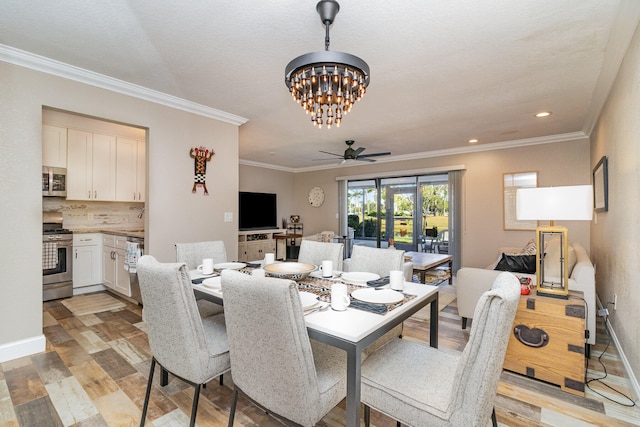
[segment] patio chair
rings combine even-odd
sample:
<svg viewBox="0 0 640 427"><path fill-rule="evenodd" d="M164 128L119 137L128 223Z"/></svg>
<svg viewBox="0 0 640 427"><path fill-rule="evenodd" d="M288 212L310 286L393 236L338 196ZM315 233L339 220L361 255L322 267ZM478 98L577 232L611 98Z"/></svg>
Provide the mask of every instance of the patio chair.
<svg viewBox="0 0 640 427"><path fill-rule="evenodd" d="M449 230L441 230L438 235L434 243L437 253L442 254L449 254Z"/></svg>
<svg viewBox="0 0 640 427"><path fill-rule="evenodd" d="M438 231L437 227L431 227L425 229L424 235L421 236L421 243L423 252L434 252L435 247L434 242L438 235Z"/></svg>

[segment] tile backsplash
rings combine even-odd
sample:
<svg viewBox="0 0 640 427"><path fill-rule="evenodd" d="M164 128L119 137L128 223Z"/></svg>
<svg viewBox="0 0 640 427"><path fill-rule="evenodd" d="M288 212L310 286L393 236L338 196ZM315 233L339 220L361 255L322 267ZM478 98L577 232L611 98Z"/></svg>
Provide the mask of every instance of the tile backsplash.
<svg viewBox="0 0 640 427"><path fill-rule="evenodd" d="M64 228L76 231L87 230L120 230L131 231L144 229L144 203L126 202L73 201L58 197L44 197L43 202L43 212L58 212L62 213Z"/></svg>

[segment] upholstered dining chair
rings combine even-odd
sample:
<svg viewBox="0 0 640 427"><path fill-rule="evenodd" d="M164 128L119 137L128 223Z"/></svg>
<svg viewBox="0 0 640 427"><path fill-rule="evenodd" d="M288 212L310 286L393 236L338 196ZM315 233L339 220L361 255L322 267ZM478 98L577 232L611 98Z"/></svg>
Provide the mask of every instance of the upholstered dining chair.
<svg viewBox="0 0 640 427"><path fill-rule="evenodd" d="M140 426L144 426L156 363L164 370L196 387L192 407L190 425L194 427L200 391L202 385L230 370L230 360L224 314L202 318L199 314L190 280L185 265L181 263L160 263L153 256L145 255L139 259L137 268L152 358Z"/></svg>
<svg viewBox="0 0 640 427"><path fill-rule="evenodd" d="M187 270L195 270L201 264L203 259L210 258L214 259L214 264L227 262L226 250L223 241L201 241L203 242L181 243L175 243L176 253L176 260L179 264L181 262L186 264ZM219 314L223 312L223 307L214 303L202 299L197 301L198 308L202 317L205 317Z"/></svg>
<svg viewBox="0 0 640 427"><path fill-rule="evenodd" d="M351 258L344 261L344 270L351 272L368 272L377 274L382 277L390 276L390 270L402 270L406 281L411 281L413 270L411 262L404 262L404 250L376 248L358 245L354 245ZM399 324L380 338L370 345L364 351L364 357L380 348L392 339L397 338L402 336L403 328L403 324Z"/></svg>
<svg viewBox="0 0 640 427"><path fill-rule="evenodd" d="M368 272L377 274L383 277L389 276L390 270L400 270L404 272L405 280L411 281L412 269L412 264L409 262L405 263L404 258L405 251L390 249L376 248L359 245L355 245L350 258L343 263L345 266L345 271L356 272Z"/></svg>
<svg viewBox="0 0 640 427"><path fill-rule="evenodd" d="M412 426L485 426L491 416L494 427L497 423L493 407L506 350L520 295L519 281L513 274L505 272L500 274L493 283L492 289L483 294L476 307L473 327L467 345L462 353L449 352L433 348L421 343L405 340L395 339L371 355L362 365L362 400L365 405L365 426L369 426L370 406L404 424Z"/></svg>
<svg viewBox="0 0 640 427"><path fill-rule="evenodd" d="M227 262L227 257L225 247L223 241L201 241L203 242L181 243L175 243L176 253L176 261L185 263L188 270L194 270L201 264L203 259L207 258L211 258L214 260L214 264L219 263Z"/></svg>
<svg viewBox="0 0 640 427"><path fill-rule="evenodd" d="M222 273L222 290L224 297L226 322L233 374L234 390L228 425L233 425L239 392L270 413L284 421L304 426L313 426L346 396L346 352L308 338L303 311L296 284L291 280L250 276L236 271L226 270Z"/></svg>
<svg viewBox="0 0 640 427"><path fill-rule="evenodd" d="M303 239L301 242L298 258L299 262L317 265L321 265L323 260L331 260L333 265L333 270L342 271L343 265L344 244L342 243L323 242Z"/></svg>

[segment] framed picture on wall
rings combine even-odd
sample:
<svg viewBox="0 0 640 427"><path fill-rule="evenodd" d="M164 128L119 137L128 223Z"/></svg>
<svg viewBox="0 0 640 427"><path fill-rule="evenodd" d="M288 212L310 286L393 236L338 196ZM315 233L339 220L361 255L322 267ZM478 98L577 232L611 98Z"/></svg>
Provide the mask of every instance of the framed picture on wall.
<svg viewBox="0 0 640 427"><path fill-rule="evenodd" d="M596 212L608 211L608 161L606 156L603 156L593 170L593 207Z"/></svg>
<svg viewBox="0 0 640 427"><path fill-rule="evenodd" d="M507 173L503 174L503 224L504 230L536 230L538 223L534 220L516 220L516 193L519 188L526 188L537 187L537 171L527 172Z"/></svg>

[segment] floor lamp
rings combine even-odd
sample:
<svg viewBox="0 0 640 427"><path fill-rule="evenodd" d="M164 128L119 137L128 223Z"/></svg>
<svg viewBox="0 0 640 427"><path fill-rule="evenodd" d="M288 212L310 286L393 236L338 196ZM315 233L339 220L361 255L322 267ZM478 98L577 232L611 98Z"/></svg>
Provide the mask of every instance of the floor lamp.
<svg viewBox="0 0 640 427"><path fill-rule="evenodd" d="M546 187L518 189L516 193L516 219L522 220L549 221L549 226L537 226L536 231L536 266L537 294L568 299L568 269L566 263L568 252L568 231L566 227L553 225L555 220L591 220L593 211L592 203L593 199L592 186L588 185L574 186ZM560 237L560 260L545 259L545 243L555 237ZM545 262L550 263L559 261L561 277L545 277Z"/></svg>

